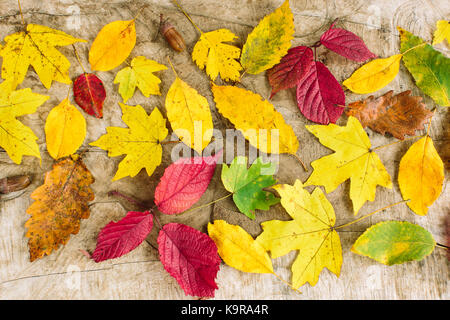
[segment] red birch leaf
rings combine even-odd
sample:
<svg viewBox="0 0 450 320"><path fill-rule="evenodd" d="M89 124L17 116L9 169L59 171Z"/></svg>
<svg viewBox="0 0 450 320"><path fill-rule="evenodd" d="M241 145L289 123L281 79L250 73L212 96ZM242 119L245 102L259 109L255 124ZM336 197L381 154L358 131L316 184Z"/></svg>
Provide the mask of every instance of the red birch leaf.
<svg viewBox="0 0 450 320"><path fill-rule="evenodd" d="M342 56L348 59L353 60L358 62L362 62L372 58L378 57L368 49L362 39L353 33L347 30L339 28L333 28L334 22L327 31L321 36L320 41L324 46Z"/></svg>
<svg viewBox="0 0 450 320"><path fill-rule="evenodd" d="M313 52L311 48L304 46L298 46L288 50L288 53L281 59L280 63L267 71L267 76L272 89L270 99L279 91L294 87L299 83L301 79L309 70L313 61Z"/></svg>
<svg viewBox="0 0 450 320"><path fill-rule="evenodd" d="M174 223L165 224L161 230L157 240L159 248L160 259L165 269L171 276L175 278L187 296L188 295L202 297L214 297L215 291L218 287L215 281L221 260L219 256L217 247L213 240L207 235L191 227L182 224Z"/></svg>
<svg viewBox="0 0 450 320"><path fill-rule="evenodd" d="M345 109L339 105L345 105L345 95L341 86L325 65L320 62L314 61L310 69L301 80L297 86L297 103L300 110L306 118L314 122L322 124L335 123Z"/></svg>
<svg viewBox="0 0 450 320"><path fill-rule="evenodd" d="M74 94L74 98L77 104L86 112L90 115L94 116L98 118L102 118L103 116L102 111L103 107L103 103L106 97L106 92L104 86L102 82L96 75L87 73L83 73L75 79L73 86Z"/></svg>
<svg viewBox="0 0 450 320"><path fill-rule="evenodd" d="M117 222L110 221L100 232L97 239L97 245L94 252L92 254L92 258L95 262L99 262L110 259L117 258L126 254L138 247L145 239L152 229L153 223L153 216L149 211L141 212L137 212L129 211L126 216Z"/></svg>
<svg viewBox="0 0 450 320"><path fill-rule="evenodd" d="M166 214L176 214L185 211L198 201L206 190L214 173L218 157L222 152L213 156L207 157L181 158L166 168L164 174L155 190L155 203L160 211Z"/></svg>

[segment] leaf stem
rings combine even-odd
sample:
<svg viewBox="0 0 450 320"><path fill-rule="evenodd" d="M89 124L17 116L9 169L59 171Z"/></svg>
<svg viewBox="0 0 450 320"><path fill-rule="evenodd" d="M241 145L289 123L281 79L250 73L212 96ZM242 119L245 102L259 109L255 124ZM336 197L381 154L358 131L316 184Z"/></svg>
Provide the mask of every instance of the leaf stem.
<svg viewBox="0 0 450 320"><path fill-rule="evenodd" d="M191 208L179 214L184 214L192 211L206 207L211 205L215 203L223 200L233 195L233 193L232 193L227 194L227 195L217 199L205 204L201 205L197 207Z"/></svg>
<svg viewBox="0 0 450 320"><path fill-rule="evenodd" d="M387 144L376 147L371 149L371 151L373 151L385 148L385 147L389 147L389 146L393 145L410 140L423 137L425 135L419 135L421 136L416 136L405 138L404 140L400 140Z"/></svg>
<svg viewBox="0 0 450 320"><path fill-rule="evenodd" d="M115 190L108 192L109 197L110 196L115 196L120 197L133 204L143 209L148 210L148 206L142 202L141 202L134 198L126 195L116 190Z"/></svg>
<svg viewBox="0 0 450 320"><path fill-rule="evenodd" d="M293 287L292 284L282 278L277 274L274 272L271 273L279 280L291 288L291 289L300 294L303 293L300 290Z"/></svg>
<svg viewBox="0 0 450 320"><path fill-rule="evenodd" d="M178 75L174 68L174 67L169 57L167 57L169 63L173 71L177 78L178 78Z"/></svg>
<svg viewBox="0 0 450 320"><path fill-rule="evenodd" d="M21 6L20 0L18 0L18 5L21 18L22 22L23 25L26 26L26 22L25 22Z"/></svg>
<svg viewBox="0 0 450 320"><path fill-rule="evenodd" d="M76 48L74 44L72 44L73 50L74 48L75 55L79 64L80 65L82 69L85 74L87 73L82 63L81 62L81 61Z"/></svg>
<svg viewBox="0 0 450 320"><path fill-rule="evenodd" d="M182 12L193 25L201 34L203 34L202 30L197 26L186 12L179 4L176 0L173 0L176 5Z"/></svg>
<svg viewBox="0 0 450 320"><path fill-rule="evenodd" d="M442 248L443 249L450 250L450 247L439 243L436 243L436 247Z"/></svg>
<svg viewBox="0 0 450 320"><path fill-rule="evenodd" d="M296 154L292 153L292 154L301 164L303 166L304 170L308 172L308 169L305 164L300 157Z"/></svg>

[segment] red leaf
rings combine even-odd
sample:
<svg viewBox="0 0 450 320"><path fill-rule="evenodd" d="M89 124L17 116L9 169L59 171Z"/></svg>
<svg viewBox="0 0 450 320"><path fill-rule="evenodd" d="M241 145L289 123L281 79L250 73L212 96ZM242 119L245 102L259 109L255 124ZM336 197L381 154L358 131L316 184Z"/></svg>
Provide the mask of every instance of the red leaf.
<svg viewBox="0 0 450 320"><path fill-rule="evenodd" d="M92 74L84 73L79 76L74 82L73 88L74 92L74 97L77 104L85 111L90 115L92 115L98 118L102 118L103 103L106 97L106 92L104 86L102 82L96 75Z"/></svg>
<svg viewBox="0 0 450 320"><path fill-rule="evenodd" d="M221 152L213 156L207 157L181 158L177 161L166 168L164 174L155 190L155 203L160 211L166 214L176 214L185 211L198 201L206 190L210 182L215 170L217 159Z"/></svg>
<svg viewBox="0 0 450 320"><path fill-rule="evenodd" d="M267 71L268 80L272 88L270 99L279 91L294 87L296 86L303 76L309 69L313 61L313 52L310 47L302 46L298 46L288 50L288 53L281 59L280 63L276 65Z"/></svg>
<svg viewBox="0 0 450 320"><path fill-rule="evenodd" d="M324 46L340 55L345 57L351 60L362 62L372 58L378 57L370 51L366 46L362 39L353 33L347 30L339 28L333 28L334 24L333 22L328 31L321 35L320 41Z"/></svg>
<svg viewBox="0 0 450 320"><path fill-rule="evenodd" d="M160 259L166 271L177 280L186 295L205 297L214 297L214 291L218 288L215 281L221 260L219 256L217 247L212 239L207 235L191 227L182 224L174 223L169 223L164 226L160 232L157 240L159 248Z"/></svg>
<svg viewBox="0 0 450 320"><path fill-rule="evenodd" d="M345 95L341 86L324 64L315 60L309 71L301 80L297 87L297 103L300 110L306 118L314 122L322 124L335 123L345 109L337 105L345 105Z"/></svg>
<svg viewBox="0 0 450 320"><path fill-rule="evenodd" d="M111 222L104 227L98 236L96 250L92 253L92 257L95 262L98 262L119 257L133 250L143 242L152 229L153 223L153 216L149 211L141 212L134 212L130 211L124 218L117 222Z"/></svg>

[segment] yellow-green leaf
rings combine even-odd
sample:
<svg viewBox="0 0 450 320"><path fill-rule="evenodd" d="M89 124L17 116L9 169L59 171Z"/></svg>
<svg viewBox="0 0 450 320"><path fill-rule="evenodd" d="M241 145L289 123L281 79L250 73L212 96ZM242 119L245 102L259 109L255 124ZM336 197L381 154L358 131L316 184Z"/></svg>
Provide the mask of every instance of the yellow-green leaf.
<svg viewBox="0 0 450 320"><path fill-rule="evenodd" d="M426 215L429 207L439 196L442 192L444 177L444 167L441 159L434 146L432 139L428 135L415 142L408 150L402 158L400 162L398 180L401 193L404 200L410 200L407 204L413 212L419 215Z"/></svg>
<svg viewBox="0 0 450 320"><path fill-rule="evenodd" d="M285 55L290 47L294 32L294 27L293 14L289 5L289 0L286 0L283 5L262 19L249 35L246 42L243 47L241 57L241 64L246 72L252 74L257 74L270 68L280 62L281 58Z"/></svg>
<svg viewBox="0 0 450 320"><path fill-rule="evenodd" d="M66 98L57 106L52 109L49 114L46 121L45 129L47 149L50 155L56 160L70 155L76 152L83 142L86 135L86 122L83 116L79 110L69 102L68 98Z"/></svg>
<svg viewBox="0 0 450 320"><path fill-rule="evenodd" d="M432 45L435 45L440 43L446 39L450 44L450 21L444 20L438 20L436 24L436 29L434 33L433 41Z"/></svg>

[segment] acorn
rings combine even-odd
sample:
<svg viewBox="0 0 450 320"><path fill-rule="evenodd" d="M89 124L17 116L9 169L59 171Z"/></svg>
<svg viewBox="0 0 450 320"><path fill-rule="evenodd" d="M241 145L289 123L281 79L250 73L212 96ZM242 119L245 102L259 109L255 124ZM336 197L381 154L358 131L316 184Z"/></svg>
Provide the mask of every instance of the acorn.
<svg viewBox="0 0 450 320"><path fill-rule="evenodd" d="M160 18L160 32L164 37L171 47L175 50L179 52L182 52L186 47L184 39L182 37L172 24L171 24L167 20L163 22L163 16L161 13Z"/></svg>
<svg viewBox="0 0 450 320"><path fill-rule="evenodd" d="M0 179L0 194L6 194L24 189L30 185L31 181L30 177L27 175L21 175L17 176L7 177Z"/></svg>

